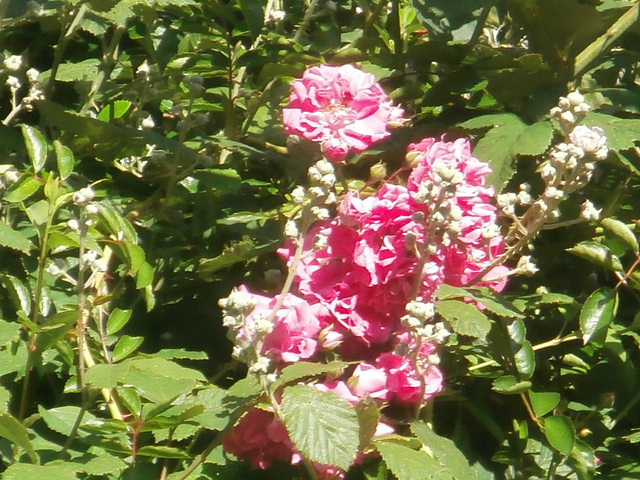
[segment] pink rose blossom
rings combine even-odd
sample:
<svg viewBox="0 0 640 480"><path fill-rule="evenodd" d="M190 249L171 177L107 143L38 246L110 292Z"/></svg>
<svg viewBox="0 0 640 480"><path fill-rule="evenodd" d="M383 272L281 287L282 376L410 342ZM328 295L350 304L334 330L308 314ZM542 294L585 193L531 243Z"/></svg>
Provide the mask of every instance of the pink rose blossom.
<svg viewBox="0 0 640 480"><path fill-rule="evenodd" d="M226 451L235 455L238 459L250 461L253 468L265 469L270 467L273 461L282 461L292 464L297 464L301 459L295 450L284 425L277 420L272 412L253 408L237 423L223 441L223 446Z"/></svg>
<svg viewBox="0 0 640 480"><path fill-rule="evenodd" d="M322 330L314 308L308 302L289 293L274 318L272 331L264 336L262 354L268 357L287 363L291 363L310 358L315 354L318 346L317 334ZM255 294L251 294L256 302L256 306L251 313L247 316L238 336L238 340L245 343L251 340L255 335L256 322L267 319L276 303L279 297L271 298ZM246 287L242 286L240 290L247 292Z"/></svg>
<svg viewBox="0 0 640 480"><path fill-rule="evenodd" d="M295 80L292 84L289 106L283 110L283 119L286 133L299 135L320 144L323 151L329 160L336 162L344 160L350 150L360 152L390 135L386 128L389 122L399 120L403 114L402 109L393 106L373 75L364 72L350 65L337 66L321 65L306 70L301 79Z"/></svg>

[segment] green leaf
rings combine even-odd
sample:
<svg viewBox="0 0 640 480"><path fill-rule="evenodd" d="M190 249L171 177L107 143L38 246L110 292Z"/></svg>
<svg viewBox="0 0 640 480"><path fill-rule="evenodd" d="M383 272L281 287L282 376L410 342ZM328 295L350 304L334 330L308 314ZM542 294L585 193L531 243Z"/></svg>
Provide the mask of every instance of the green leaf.
<svg viewBox="0 0 640 480"><path fill-rule="evenodd" d="M119 340L116 345L113 351L112 356L112 360L116 362L120 361L134 353L142 344L144 341L144 337L134 337L127 335L123 335Z"/></svg>
<svg viewBox="0 0 640 480"><path fill-rule="evenodd" d="M516 115L509 113L501 113L497 114L492 114L475 117L456 125L459 127L468 130L490 129L496 127L519 121L519 119Z"/></svg>
<svg viewBox="0 0 640 480"><path fill-rule="evenodd" d="M238 2L252 37L257 37L261 31L264 21L264 13L261 4L252 0L239 0Z"/></svg>
<svg viewBox="0 0 640 480"><path fill-rule="evenodd" d="M21 232L15 230L3 222L0 222L0 246L10 248L28 255L33 245L29 239Z"/></svg>
<svg viewBox="0 0 640 480"><path fill-rule="evenodd" d="M491 328L491 323L485 314L480 311L474 306L464 302L456 300L444 300L436 302L436 312L448 321L455 332L461 335L471 336L477 338L484 338L489 332Z"/></svg>
<svg viewBox="0 0 640 480"><path fill-rule="evenodd" d="M359 402L355 407L358 419L359 427L359 451L362 451L370 446L380 420L380 411L374 400L367 397Z"/></svg>
<svg viewBox="0 0 640 480"><path fill-rule="evenodd" d="M74 465L77 471L93 476L105 476L111 474L118 474L127 468L129 466L122 460L112 455L101 453L100 455L92 458L85 463L81 464L76 461Z"/></svg>
<svg viewBox="0 0 640 480"><path fill-rule="evenodd" d="M512 153L516 155L527 156L539 156L546 152L550 145L553 137L554 131L553 125L550 121L544 120L525 127L515 140L512 147Z"/></svg>
<svg viewBox="0 0 640 480"><path fill-rule="evenodd" d="M10 392L6 389L4 387L0 386L0 414L8 413L9 405L10 400L11 402L11 392Z"/></svg>
<svg viewBox="0 0 640 480"><path fill-rule="evenodd" d="M151 265L144 261L140 266L136 276L136 288L141 289L151 285L153 281L154 275L154 269Z"/></svg>
<svg viewBox="0 0 640 480"><path fill-rule="evenodd" d="M312 387L303 385L297 385L285 388L282 398L282 408L285 425L293 442L299 451L308 458L313 461L328 465L333 465L346 470L357 455L359 443L358 426L358 419L355 409L346 401L333 392L322 392Z"/></svg>
<svg viewBox="0 0 640 480"><path fill-rule="evenodd" d="M550 445L561 453L566 455L570 454L574 446L575 438L575 430L571 421L571 420L563 416L558 415L545 418L544 421L544 433Z"/></svg>
<svg viewBox="0 0 640 480"><path fill-rule="evenodd" d="M3 474L3 480L78 480L75 471L75 466L71 463L61 464L34 465L17 463L9 466Z"/></svg>
<svg viewBox="0 0 640 480"><path fill-rule="evenodd" d="M512 165L514 161L512 150L516 140L526 127L526 125L516 117L510 122L492 129L477 143L473 151L473 156L490 164L493 173L487 177L487 184L494 186L497 192L502 191L503 187L513 174L514 170Z"/></svg>
<svg viewBox="0 0 640 480"><path fill-rule="evenodd" d="M25 179L17 184L13 185L7 192L5 196L3 197L7 202L14 203L22 202L40 190L40 188L44 186L44 183L31 176L25 176Z"/></svg>
<svg viewBox="0 0 640 480"><path fill-rule="evenodd" d="M154 357L161 358L169 360L179 359L196 360L209 360L209 356L206 352L198 351L188 351L184 349L163 349L154 354Z"/></svg>
<svg viewBox="0 0 640 480"><path fill-rule="evenodd" d="M608 236L612 236L627 249L637 253L639 252L639 246L637 238L634 232L624 223L618 220L610 218L606 218L602 220L601 225L607 235Z"/></svg>
<svg viewBox="0 0 640 480"><path fill-rule="evenodd" d="M23 311L27 315L29 315L31 311L31 296L28 289L20 279L11 275L0 275L0 280L9 294L16 308Z"/></svg>
<svg viewBox="0 0 640 480"><path fill-rule="evenodd" d="M567 251L575 255L602 267L615 271L622 272L623 268L622 264L619 258L611 252L609 248L606 246L594 241L583 241L571 248L567 249Z"/></svg>
<svg viewBox="0 0 640 480"><path fill-rule="evenodd" d="M145 261L146 257L144 250L136 244L131 242L125 242L125 248L126 252L129 259L131 273L135 275L139 270Z"/></svg>
<svg viewBox="0 0 640 480"><path fill-rule="evenodd" d="M465 288L442 284L436 292L436 298L439 300L446 300L458 298L471 298L484 306L489 311L501 317L522 318L525 316L499 294L487 287Z"/></svg>
<svg viewBox="0 0 640 480"><path fill-rule="evenodd" d="M616 312L618 299L617 291L606 287L603 287L593 292L587 299L580 312L580 330L582 334L583 343L586 344L592 341L603 342L606 335L606 331Z"/></svg>
<svg viewBox="0 0 640 480"><path fill-rule="evenodd" d="M98 73L100 62L97 58L91 58L75 63L69 62L61 63L58 67L55 80L63 82L88 81L92 81ZM43 72L43 75L49 76L50 72Z"/></svg>
<svg viewBox="0 0 640 480"><path fill-rule="evenodd" d="M278 386L282 386L300 379L324 374L327 373L340 373L351 364L347 362L335 361L325 364L313 362L306 362L302 361L286 366L279 377L277 383Z"/></svg>
<svg viewBox="0 0 640 480"><path fill-rule="evenodd" d="M26 429L18 420L8 413L0 413L0 437L8 439L11 442L25 451L33 463L38 463L39 459L29 439L28 433Z"/></svg>
<svg viewBox="0 0 640 480"><path fill-rule="evenodd" d="M536 417L542 417L554 409L559 403L561 399L561 395L556 392L539 392L529 391L528 394Z"/></svg>
<svg viewBox="0 0 640 480"><path fill-rule="evenodd" d="M33 225L37 227L41 227L45 225L50 215L49 202L43 199L31 204L25 209L26 213ZM46 192L46 185L45 190Z"/></svg>
<svg viewBox="0 0 640 480"><path fill-rule="evenodd" d="M19 323L11 322L0 320L0 347L3 347L20 338L20 332L21 326Z"/></svg>
<svg viewBox="0 0 640 480"><path fill-rule="evenodd" d="M524 341L520 349L515 353L514 358L515 365L522 379L527 379L531 378L535 370L535 355L532 347L530 341Z"/></svg>
<svg viewBox="0 0 640 480"><path fill-rule="evenodd" d="M138 455L146 456L156 458L184 459L189 459L190 457L187 453L177 448L165 446L153 446L149 445L143 447L138 450Z"/></svg>
<svg viewBox="0 0 640 480"><path fill-rule="evenodd" d="M115 119L119 118L126 114L132 104L130 101L122 100L118 100L109 104L102 109L98 114L97 119L104 122L109 122L112 118Z"/></svg>
<svg viewBox="0 0 640 480"><path fill-rule="evenodd" d="M130 310L123 310L118 308L114 308L111 312L107 321L106 330L109 335L116 333L122 329L127 323L131 317L132 311Z"/></svg>
<svg viewBox="0 0 640 480"><path fill-rule="evenodd" d="M496 379L492 382L492 389L498 393L507 394L519 394L530 390L532 385L530 381L520 381L511 375L506 375L508 376L503 376Z"/></svg>
<svg viewBox="0 0 640 480"><path fill-rule="evenodd" d="M72 406L65 406L53 408L48 410L39 405L38 411L44 421L50 429L63 435L68 436L71 434L74 425L81 413L82 415L82 423L85 423L90 420L95 419L94 415L88 412L83 412L80 407ZM85 436L81 431L77 433L80 436Z"/></svg>
<svg viewBox="0 0 640 480"><path fill-rule="evenodd" d="M438 462L448 471L446 475L450 478L470 480L476 479L475 472L470 468L469 463L465 456L450 439L438 435L426 424L422 422L412 422L411 429L416 436L432 453Z"/></svg>
<svg viewBox="0 0 640 480"><path fill-rule="evenodd" d="M588 126L597 126L603 129L604 133L607 138L607 144L608 148L614 151L627 150L632 149L640 139L640 120L636 119L624 119L613 116L595 112L590 112L582 122Z"/></svg>
<svg viewBox="0 0 640 480"><path fill-rule="evenodd" d="M75 163L73 154L71 150L67 147L63 145L56 139L53 144L56 155L58 171L62 180L66 180L70 176L73 171L74 165Z"/></svg>
<svg viewBox="0 0 640 480"><path fill-rule="evenodd" d="M389 470L393 473L398 480L430 480L437 478L436 473L442 469L441 465L431 456L425 450L415 450L405 445L391 441L376 441L375 444Z"/></svg>
<svg viewBox="0 0 640 480"><path fill-rule="evenodd" d="M34 173L38 173L43 167L45 163L47 155L47 144L43 135L36 129L27 125L21 125L23 135L25 142L26 148L34 169Z"/></svg>

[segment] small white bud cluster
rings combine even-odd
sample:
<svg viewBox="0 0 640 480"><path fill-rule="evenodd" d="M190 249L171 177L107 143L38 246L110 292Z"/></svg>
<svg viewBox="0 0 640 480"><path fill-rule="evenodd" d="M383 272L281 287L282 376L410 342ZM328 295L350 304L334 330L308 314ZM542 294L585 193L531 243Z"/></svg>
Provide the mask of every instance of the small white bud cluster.
<svg viewBox="0 0 640 480"><path fill-rule="evenodd" d="M291 198L292 202L301 206L302 208L298 210L295 217L287 221L285 225L284 235L292 239L297 239L300 233L299 229L298 222L302 217L304 211L308 211L312 215L315 220L327 220L331 218L330 207L337 202L337 198L334 188L337 180L336 179L334 167L329 161L322 159L317 162L308 169L308 177L310 181L310 185L308 189L298 185L291 193ZM323 240L320 240L316 245L321 245Z"/></svg>
<svg viewBox="0 0 640 480"><path fill-rule="evenodd" d="M158 65L154 64L149 64L146 59L137 69L136 72L137 77L144 79L144 81L150 84L153 83L161 78L161 73Z"/></svg>
<svg viewBox="0 0 640 480"><path fill-rule="evenodd" d="M284 12L286 11L273 9L274 10L269 11L268 16L265 23L269 26L273 26L280 22L286 18L286 13Z"/></svg>
<svg viewBox="0 0 640 480"><path fill-rule="evenodd" d="M551 118L558 120L562 128L567 134L573 129L575 125L581 121L591 108L589 104L585 102L584 96L577 90L568 94L567 97L560 97L558 105L550 110L550 114Z"/></svg>
<svg viewBox="0 0 640 480"><path fill-rule="evenodd" d="M194 97L200 96L204 91L203 81L203 77L199 75L185 75L183 79L183 83L187 89L188 93Z"/></svg>
<svg viewBox="0 0 640 480"><path fill-rule="evenodd" d="M32 111L36 102L41 101L45 99L45 93L43 85L39 80L40 76L40 72L34 68L29 68L26 72L27 79L30 85L28 93L22 100L22 103L27 111Z"/></svg>
<svg viewBox="0 0 640 480"><path fill-rule="evenodd" d="M425 326L428 322L432 320L435 315L435 306L433 302L426 303L415 301L409 301L406 306L406 314L401 319L404 325L414 331Z"/></svg>
<svg viewBox="0 0 640 480"><path fill-rule="evenodd" d="M91 187L84 187L78 191L73 194L73 201L75 205L80 206L85 206L89 204L94 198L95 194Z"/></svg>
<svg viewBox="0 0 640 480"><path fill-rule="evenodd" d="M3 165L5 166L0 167L0 191L2 191L6 188L10 186L18 181L20 177L20 173L11 166L7 165Z"/></svg>
<svg viewBox="0 0 640 480"><path fill-rule="evenodd" d="M86 268L90 268L94 272L106 272L108 268L107 262L101 257L100 253L94 250L90 250L85 252L80 259L80 263L81 267Z"/></svg>
<svg viewBox="0 0 640 480"><path fill-rule="evenodd" d="M59 258L52 261L49 265L45 270L48 274L55 276L59 276L65 273L66 267L64 260Z"/></svg>
<svg viewBox="0 0 640 480"><path fill-rule="evenodd" d="M529 255L523 255L519 260L516 267L512 273L517 274L521 274L527 276L533 276L539 270Z"/></svg>
<svg viewBox="0 0 640 480"><path fill-rule="evenodd" d="M594 220L599 220L601 215L602 209L596 209L592 202L586 199L581 205L580 216L581 219L589 221Z"/></svg>
<svg viewBox="0 0 640 480"><path fill-rule="evenodd" d="M155 126L155 122L152 117L151 114L145 111L142 111L140 117L138 129L141 130L149 130L154 128Z"/></svg>

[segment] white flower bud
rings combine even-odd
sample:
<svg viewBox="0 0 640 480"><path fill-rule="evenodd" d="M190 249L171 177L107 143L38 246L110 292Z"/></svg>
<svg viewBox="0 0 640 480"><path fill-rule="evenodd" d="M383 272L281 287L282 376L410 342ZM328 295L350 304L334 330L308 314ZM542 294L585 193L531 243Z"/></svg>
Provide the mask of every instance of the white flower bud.
<svg viewBox="0 0 640 480"><path fill-rule="evenodd" d="M291 238L295 238L299 235L299 231L296 222L292 220L288 220L285 225L284 231L284 235Z"/></svg>
<svg viewBox="0 0 640 480"><path fill-rule="evenodd" d="M580 125L573 129L569 136L573 144L578 147L588 154L595 154L602 149L606 149L606 142L607 140L602 129L598 127L589 128L588 126Z"/></svg>
<svg viewBox="0 0 640 480"><path fill-rule="evenodd" d="M564 126L570 125L575 123L576 119L573 113L569 111L566 111L561 114L560 119L561 124Z"/></svg>
<svg viewBox="0 0 640 480"><path fill-rule="evenodd" d="M246 313L250 313L254 308L256 304L256 301L252 295L247 292L235 289L234 288L228 297L219 301L219 305L226 310Z"/></svg>
<svg viewBox="0 0 640 480"><path fill-rule="evenodd" d="M586 199L581 206L580 217L581 218L588 221L594 220L598 220L603 209L596 209L592 202Z"/></svg>
<svg viewBox="0 0 640 480"><path fill-rule="evenodd" d="M153 119L150 114L146 114L142 119L140 123L141 128L146 130L151 129L155 127L155 123Z"/></svg>
<svg viewBox="0 0 640 480"><path fill-rule="evenodd" d="M333 192L329 192L326 197L323 204L330 205L337 203L337 197L335 193Z"/></svg>
<svg viewBox="0 0 640 480"><path fill-rule="evenodd" d="M325 208L322 208L315 206L311 208L311 213L319 220L326 220L330 218L331 218L329 210Z"/></svg>
<svg viewBox="0 0 640 480"><path fill-rule="evenodd" d="M96 215L99 213L99 209L97 205L94 203L89 203L85 208L85 212L89 215Z"/></svg>
<svg viewBox="0 0 640 480"><path fill-rule="evenodd" d="M566 97L572 107L578 106L584 102L584 96L580 94L578 90L577 90L570 93Z"/></svg>
<svg viewBox="0 0 640 480"><path fill-rule="evenodd" d="M330 188L334 186L336 182L336 178L334 174L324 174L320 180L320 183L326 188Z"/></svg>
<svg viewBox="0 0 640 480"><path fill-rule="evenodd" d="M495 224L487 224L482 230L482 237L487 240L489 240L499 236L500 235L500 231L499 227Z"/></svg>
<svg viewBox="0 0 640 480"><path fill-rule="evenodd" d="M538 270L538 269L531 259L531 256L526 255L521 257L516 265L516 269L518 272L527 276L531 276L535 274Z"/></svg>
<svg viewBox="0 0 640 480"><path fill-rule="evenodd" d="M310 180L315 182L319 182L322 177L322 175L320 171L315 166L311 166L308 170L308 176Z"/></svg>
<svg viewBox="0 0 640 480"><path fill-rule="evenodd" d="M571 103L568 98L564 97L560 97L559 100L558 105L562 110L566 110L570 108L571 107Z"/></svg>
<svg viewBox="0 0 640 480"><path fill-rule="evenodd" d="M266 357L260 356L254 364L249 367L249 372L253 374L266 374L269 370L270 365L271 361Z"/></svg>
<svg viewBox="0 0 640 480"><path fill-rule="evenodd" d="M17 182L20 176L18 172L14 170L7 170L4 174L4 179L5 183L9 185Z"/></svg>
<svg viewBox="0 0 640 480"><path fill-rule="evenodd" d="M330 161L323 159L316 162L315 166L319 172L323 175L333 174L334 172L334 168Z"/></svg>
<svg viewBox="0 0 640 480"><path fill-rule="evenodd" d="M306 195L306 192L303 186L297 186L291 193L291 197L292 201L299 204L303 203Z"/></svg>
<svg viewBox="0 0 640 480"><path fill-rule="evenodd" d="M40 73L37 69L33 68L31 68L27 70L26 75L28 80L32 83L36 83L39 79Z"/></svg>
<svg viewBox="0 0 640 480"><path fill-rule="evenodd" d="M72 231L77 232L79 231L80 227L78 220L74 219L71 219L67 221L67 225Z"/></svg>
<svg viewBox="0 0 640 480"><path fill-rule="evenodd" d="M21 83L19 79L17 77L13 76L9 75L11 76L8 76L5 83L10 89L15 90L19 89L21 87Z"/></svg>
<svg viewBox="0 0 640 480"><path fill-rule="evenodd" d="M23 62L23 58L19 55L11 55L5 59L3 63L6 69L7 69L14 72L20 70L21 67Z"/></svg>

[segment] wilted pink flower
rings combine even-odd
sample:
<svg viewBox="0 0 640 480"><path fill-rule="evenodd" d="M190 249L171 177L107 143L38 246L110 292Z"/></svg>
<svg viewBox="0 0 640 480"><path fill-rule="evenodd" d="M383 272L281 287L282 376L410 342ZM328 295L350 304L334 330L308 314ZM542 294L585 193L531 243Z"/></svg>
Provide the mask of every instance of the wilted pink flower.
<svg viewBox="0 0 640 480"><path fill-rule="evenodd" d="M301 78L293 82L289 106L283 110L283 119L286 133L299 135L312 141L320 143L322 149L329 160L336 162L344 160L350 150L361 152L374 143L389 136L387 124L402 117L403 111L392 104L372 74L365 73L351 65L336 66L320 65L306 70Z"/></svg>
<svg viewBox="0 0 640 480"><path fill-rule="evenodd" d="M284 425L277 420L272 412L253 408L237 423L223 441L223 446L226 451L235 455L238 459L249 460L253 468L267 469L271 466L272 462L278 460L293 464L298 464L301 458L295 450Z"/></svg>

